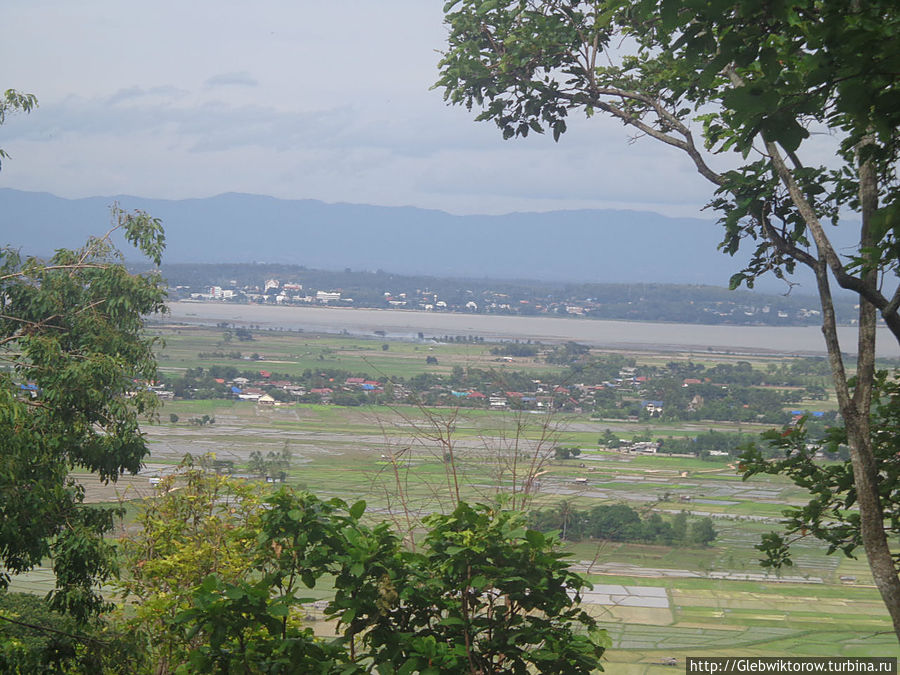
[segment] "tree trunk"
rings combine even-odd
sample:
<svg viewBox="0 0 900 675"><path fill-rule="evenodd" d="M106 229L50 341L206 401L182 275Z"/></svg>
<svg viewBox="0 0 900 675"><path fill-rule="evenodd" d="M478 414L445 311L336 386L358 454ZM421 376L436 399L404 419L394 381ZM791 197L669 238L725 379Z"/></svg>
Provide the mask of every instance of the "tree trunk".
<svg viewBox="0 0 900 675"><path fill-rule="evenodd" d="M862 299L860 307L857 383L851 396L838 342L832 299L827 278L827 268L823 260L816 270L820 300L823 311L823 331L830 360L839 407L846 429L860 519L861 539L874 580L891 617L896 635L900 641L900 584L884 527L883 511L878 488L878 470L871 443L870 413L874 370L876 314L873 306Z"/></svg>
<svg viewBox="0 0 900 675"><path fill-rule="evenodd" d="M860 535L874 581L890 614L896 635L900 641L900 582L885 532L883 511L878 488L879 474L871 443L871 403L874 378L877 316L875 305L864 299L877 292L878 272L873 268L861 272L859 322L856 383L851 393L838 339L833 302L828 275L829 270L838 274L843 268L813 209L781 157L778 146L768 141L766 145L775 171L810 230L819 258L805 261L815 273L823 318L822 327L840 411L847 433L860 519ZM873 142L872 138L864 138L857 147L859 174L859 195L862 219L859 252L872 247L871 220L877 208L878 195L876 174L872 163L865 155L865 146Z"/></svg>
<svg viewBox="0 0 900 675"><path fill-rule="evenodd" d="M900 581L888 543L884 525L884 514L878 486L880 478L871 440L871 406L872 390L875 374L875 356L877 315L875 306L861 297L859 315L857 381L852 398L841 405L849 444L860 518L861 537L874 581L892 618L895 632L900 640ZM873 245L870 225L877 206L877 182L871 161L860 156L859 169L859 192L862 220L859 250L864 251ZM877 272L871 269L862 271L862 281L871 291L877 287ZM866 139L860 144L863 148L872 139Z"/></svg>
<svg viewBox="0 0 900 675"><path fill-rule="evenodd" d="M884 528L883 515L878 489L878 476L870 441L869 416L861 414L857 411L842 411L849 443L860 517L862 543L875 584L891 617L896 635L900 638L900 584Z"/></svg>

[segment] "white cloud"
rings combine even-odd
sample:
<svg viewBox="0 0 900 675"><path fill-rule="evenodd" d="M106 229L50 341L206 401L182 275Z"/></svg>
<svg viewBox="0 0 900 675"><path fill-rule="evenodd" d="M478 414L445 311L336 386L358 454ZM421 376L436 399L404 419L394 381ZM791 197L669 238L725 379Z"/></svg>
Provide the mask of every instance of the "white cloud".
<svg viewBox="0 0 900 675"><path fill-rule="evenodd" d="M249 73L245 71L239 72L223 73L212 76L205 81L206 87L236 86L253 87L259 86L259 82Z"/></svg>
<svg viewBox="0 0 900 675"><path fill-rule="evenodd" d="M441 3L416 0L337 0L327 3L264 0L251 6L236 0L160 1L146 4L106 0L12 0L4 13L4 37L0 49L7 85L36 93L42 106L30 116L11 119L2 131L2 146L13 154L0 176L3 186L43 190L66 196L124 193L166 198L198 197L229 191L254 192L284 197L439 208L458 213L632 206L677 215L696 215L712 192L682 155L648 140L627 146L628 132L613 121L570 119L570 131L557 145L544 136L505 142L493 125L473 122L473 113L443 105L440 92L431 90L442 45Z"/></svg>

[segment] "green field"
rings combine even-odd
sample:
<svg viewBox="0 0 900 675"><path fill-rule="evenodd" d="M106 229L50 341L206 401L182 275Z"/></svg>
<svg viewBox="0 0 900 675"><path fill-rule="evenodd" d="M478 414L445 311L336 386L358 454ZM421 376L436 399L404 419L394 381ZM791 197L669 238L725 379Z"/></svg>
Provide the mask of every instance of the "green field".
<svg viewBox="0 0 900 675"><path fill-rule="evenodd" d="M159 412L159 422L145 427L151 450L147 471L166 471L188 453L196 456L208 453L233 462L238 475L245 471L251 453L290 449L293 458L288 481L323 496L367 501L370 517L403 523L402 511L417 517L450 507L454 478L465 500L520 499L529 474L536 474L530 504L552 508L565 499L577 508L620 502L668 516L683 511L712 517L719 536L712 547L690 548L602 542L569 543L573 564L599 586L651 587L665 596L665 607L588 604L613 637L606 670L616 673L672 673L661 661L674 656L681 667L685 656L892 655L899 653L891 627L864 560L826 555L823 547L811 539L797 543L794 567L783 571L788 580L762 579L755 545L763 533L777 528L777 521L786 505L802 503L805 493L780 477L765 476L742 482L729 458L706 461L691 457L629 455L598 448L598 439L608 427L624 438L650 430L654 437L686 435L716 428L753 433L763 427L728 424L662 425L658 423L594 420L587 415L557 416L485 410L422 409L411 406L348 407L296 404L272 407L231 400L167 401ZM252 345L234 342L227 349L254 350L266 358L257 362L198 359L197 352L221 349L221 332L202 329L167 330L160 365L167 371L216 363L291 373L327 366L358 372L407 376L428 371L445 372L457 364L548 371L547 365L527 358L499 365L484 344L423 345L394 342L383 352L380 340L274 332L259 333ZM124 481L117 493L128 503L152 492L146 475ZM51 582L46 570L15 579L12 587L43 593ZM579 445L584 453L575 460L553 461L552 448L559 444ZM88 499L116 499L116 488L88 485ZM216 422L201 428L187 421L206 414ZM641 355L640 360L686 358L690 355ZM425 366L425 356L435 354L440 366ZM771 357L753 365L763 368Z"/></svg>
<svg viewBox="0 0 900 675"><path fill-rule="evenodd" d="M423 373L449 374L454 365L508 371L560 372L561 368L533 358L516 358L508 362L489 353L491 344L448 343L422 344L392 340L371 339L281 331L253 331L254 340L242 342L235 339L225 343L222 330L193 327L161 328L150 329L151 334L163 339L165 345L157 352L162 372L178 372L184 369L219 365L251 370L263 369L296 376L307 370L337 369L366 374L373 378L396 376L407 378ZM200 358L200 354L212 354L218 352L240 352L245 359L219 358ZM438 365L425 364L429 355L438 358ZM255 354L259 356L258 360L248 360ZM383 343L388 345L388 351L382 349Z"/></svg>
<svg viewBox="0 0 900 675"><path fill-rule="evenodd" d="M719 536L713 547L699 548L584 542L569 545L573 561L597 583L664 587L668 609L591 605L591 609L612 633L615 647L609 651L610 671L634 673L672 672L658 663L669 656L814 654L853 655L897 653L889 622L864 561L828 555L815 541L802 541L795 549L795 565L783 574L816 583L748 582L745 576L762 573L754 547L762 533L774 529L783 507L800 501L804 493L776 476L742 482L728 462L675 457L631 456L596 449L575 460L544 462L534 505L553 506L565 498L580 508L599 503L624 502L641 509L712 514ZM572 439L565 430L541 443L543 416L483 411L455 411L292 405L264 410L252 403L179 401L166 404L160 417L167 421L170 410L183 417L200 413L215 415L216 423L205 429L166 422L148 429L153 454L150 466L175 463L183 452L213 452L242 466L252 450L279 450L287 445L295 457L289 480L324 496L337 496L349 501L365 498L373 518L398 518L403 505L417 516L448 507L451 476L438 439L426 436L452 417L454 430L450 436L464 499L487 500L512 491L511 447L519 433L519 468L559 439ZM566 421L567 425L592 423L586 418ZM748 516L770 518L763 522L743 519ZM842 576L856 577L852 584L839 581ZM588 485L576 484L575 478L588 478ZM690 572L696 578L672 576Z"/></svg>

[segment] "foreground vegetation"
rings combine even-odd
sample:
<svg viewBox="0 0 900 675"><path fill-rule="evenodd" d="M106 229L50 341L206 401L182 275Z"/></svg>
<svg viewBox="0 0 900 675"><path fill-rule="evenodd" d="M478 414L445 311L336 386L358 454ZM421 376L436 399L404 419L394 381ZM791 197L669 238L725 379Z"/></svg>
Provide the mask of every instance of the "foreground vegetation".
<svg viewBox="0 0 900 675"><path fill-rule="evenodd" d="M371 527L361 521L367 504L361 500L350 506L338 499L324 500L285 488L270 492L187 466L164 481L160 493L140 510L140 530L122 541L122 557L130 573L119 585L126 603L122 617L102 625L92 622L83 627L95 634L79 638L64 618L45 614L36 634L20 614L35 611L33 604L16 597L2 599L8 613L3 618L16 628L0 644L0 666L11 672L169 672L396 673L485 672L592 673L607 644L606 635L578 605L586 581L568 569L552 538L525 528L520 514L459 503L450 515L433 514L422 521L427 531L414 547L406 547L385 522ZM326 641L318 638L305 620L308 589L315 591L324 582L332 597L323 607L340 638ZM97 654L93 641L116 645L108 654Z"/></svg>

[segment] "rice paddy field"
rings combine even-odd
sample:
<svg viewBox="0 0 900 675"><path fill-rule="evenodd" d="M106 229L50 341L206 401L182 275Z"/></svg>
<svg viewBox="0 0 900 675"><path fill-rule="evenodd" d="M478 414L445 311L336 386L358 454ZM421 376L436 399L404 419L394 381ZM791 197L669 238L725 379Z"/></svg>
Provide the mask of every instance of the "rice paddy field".
<svg viewBox="0 0 900 675"><path fill-rule="evenodd" d="M569 545L572 563L600 589L609 585L650 590L651 604L607 593L587 598L588 608L610 632L613 640L607 671L630 673L672 672L662 661L689 656L744 655L894 655L898 652L889 621L864 560L825 554L824 548L812 540L795 545L795 565L778 577L764 574L754 547L763 533L775 529L784 506L802 503L804 493L776 476L743 482L728 461L710 462L691 458L623 455L594 447L575 460L542 462L533 506L552 506L565 499L582 508L601 503L623 503L672 515L682 510L712 517L719 536L711 548L689 548L617 543L583 542ZM252 403L224 402L215 405L174 402L163 408L162 420L170 410L183 417L201 413L216 416L215 425L201 429L165 422L149 429L152 453L147 472L167 470L185 453L211 452L242 467L255 449L265 453L289 447L294 458L289 480L322 496L335 496L351 501L365 497L372 518L391 518L403 526L401 499L415 516L450 506L451 477L444 456L447 438L453 447L464 499L489 500L521 488L522 477L534 455L546 456L554 444L575 442L578 434L591 434L595 444L605 424L582 419L556 420L502 413L462 414L454 411L297 405L264 409ZM519 449L519 476L514 479L511 468L516 444Z"/></svg>
<svg viewBox="0 0 900 675"><path fill-rule="evenodd" d="M530 477L531 505L553 507L565 499L578 508L618 502L668 515L683 511L712 518L719 535L711 547L691 548L603 542L569 543L572 565L595 585L584 603L610 633L614 645L607 651L606 671L630 675L677 672L687 656L898 656L897 641L864 559L830 555L816 541L804 540L795 545L795 565L778 576L763 572L755 546L763 533L777 528L783 508L803 503L805 493L779 477L760 477L744 482L728 458L710 462L688 457L629 455L599 448L599 438L609 427L624 437L646 430L647 423L594 420L587 416L564 417L506 411L307 405L262 406L242 400L166 401L156 422L145 427L151 451L143 474L106 486L84 477L89 501L121 500L133 505L154 492L150 480L174 468L185 455L215 454L217 459L233 461L237 476L246 472L251 453L290 450L292 460L287 481L322 496L367 501L370 518L402 521L401 512L419 516L449 507L454 481L466 500L520 497ZM425 365L425 355L436 354L441 372L457 364L549 371L548 365L531 358L498 364L485 344L425 345L395 342L384 352L380 340L270 332L251 345L266 359L255 364L279 372L298 372L327 363L334 368L409 376L435 367ZM160 356L164 371L211 364L197 352L215 350L221 334L215 331L169 329ZM14 589L44 592L51 580L46 570L38 570L13 581ZM653 437L697 433L714 425L652 427ZM583 455L566 461L552 460L552 448L558 444L579 445ZM637 359L691 358L691 354L642 354ZM206 414L216 421L200 428L185 421ZM737 429L736 425L718 424L716 429ZM743 432L758 430L744 423Z"/></svg>
<svg viewBox="0 0 900 675"><path fill-rule="evenodd" d="M507 362L489 353L492 343L421 343L403 340L381 338L373 333L368 338L307 333L296 331L253 331L254 341L223 340L224 331L192 326L157 326L147 332L165 341L158 352L162 372L177 372L192 368L216 365L232 366L242 369L262 368L275 372L297 375L306 370L339 369L355 372L366 372L372 377L397 376L407 378L422 373L449 374L455 365L503 370L556 372L562 369L535 358L517 358ZM200 355L239 352L246 358L256 354L261 358L252 361L221 357L200 357ZM438 357L438 365L425 364L428 355ZM382 344L388 344L388 351L382 349Z"/></svg>

